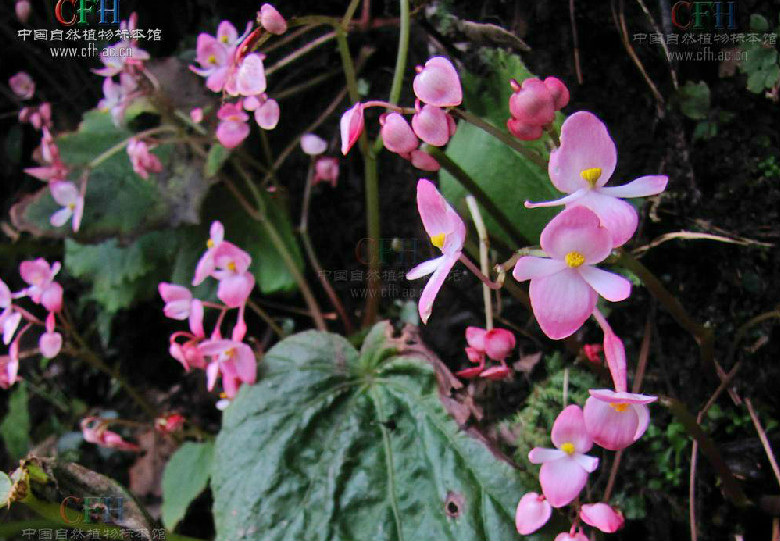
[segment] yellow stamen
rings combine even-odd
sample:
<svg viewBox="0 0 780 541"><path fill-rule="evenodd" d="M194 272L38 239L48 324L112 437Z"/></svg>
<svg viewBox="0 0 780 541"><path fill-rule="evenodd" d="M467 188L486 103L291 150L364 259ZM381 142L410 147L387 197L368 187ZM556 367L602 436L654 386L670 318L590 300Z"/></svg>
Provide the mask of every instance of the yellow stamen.
<svg viewBox="0 0 780 541"><path fill-rule="evenodd" d="M227 44L228 42L228 37L226 36L222 36L220 39L221 42Z"/></svg>
<svg viewBox="0 0 780 541"><path fill-rule="evenodd" d="M76 206L75 203L69 203L66 207L72 211L74 211Z"/></svg>
<svg viewBox="0 0 780 541"><path fill-rule="evenodd" d="M210 64L214 64L216 63L216 59L215 55L210 55L207 60L208 63Z"/></svg>
<svg viewBox="0 0 780 541"><path fill-rule="evenodd" d="M436 247L440 249L442 249L445 241L445 233L441 233L433 236L432 235L430 239L432 244Z"/></svg>
<svg viewBox="0 0 780 541"><path fill-rule="evenodd" d="M235 352L234 348L228 348L224 353L227 358L231 358L234 356Z"/></svg>
<svg viewBox="0 0 780 541"><path fill-rule="evenodd" d="M231 271L235 272L236 270L236 266L235 262L231 261L227 264L227 268Z"/></svg>
<svg viewBox="0 0 780 541"><path fill-rule="evenodd" d="M208 239L207 243L207 248L213 248L215 244L215 243L212 239Z"/></svg>
<svg viewBox="0 0 780 541"><path fill-rule="evenodd" d="M565 257L565 261L568 266L572 268L577 268L585 263L585 257L580 253L576 251L572 251L567 253Z"/></svg>
<svg viewBox="0 0 780 541"><path fill-rule="evenodd" d="M628 409L629 405L630 404L624 403L610 403L609 406L613 408L616 412L620 412L620 413L624 412Z"/></svg>
<svg viewBox="0 0 780 541"><path fill-rule="evenodd" d="M561 445L560 449L569 455L570 455L574 454L575 450L573 443L569 442L567 442L562 445Z"/></svg>
<svg viewBox="0 0 780 541"><path fill-rule="evenodd" d="M220 396L219 394L220 399L224 399L228 398L226 393L222 392L221 394L220 392Z"/></svg>
<svg viewBox="0 0 780 541"><path fill-rule="evenodd" d="M581 171L580 176L585 180L594 188L600 177L602 172L601 168L590 168Z"/></svg>

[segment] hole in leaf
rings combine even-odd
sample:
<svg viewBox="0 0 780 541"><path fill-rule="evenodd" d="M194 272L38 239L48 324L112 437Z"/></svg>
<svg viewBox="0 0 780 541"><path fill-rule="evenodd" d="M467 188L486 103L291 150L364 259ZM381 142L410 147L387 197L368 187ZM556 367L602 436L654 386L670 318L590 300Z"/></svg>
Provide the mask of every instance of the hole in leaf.
<svg viewBox="0 0 780 541"><path fill-rule="evenodd" d="M448 492L444 505L446 514L451 518L458 518L462 514L465 501L462 494L453 492Z"/></svg>

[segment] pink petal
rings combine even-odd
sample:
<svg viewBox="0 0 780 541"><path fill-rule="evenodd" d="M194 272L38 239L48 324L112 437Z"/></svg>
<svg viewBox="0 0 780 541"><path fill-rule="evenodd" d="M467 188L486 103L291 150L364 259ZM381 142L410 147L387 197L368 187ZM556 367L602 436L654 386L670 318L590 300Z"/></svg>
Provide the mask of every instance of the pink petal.
<svg viewBox="0 0 780 541"><path fill-rule="evenodd" d="M588 193L590 193L590 190L586 188L582 188L570 194L558 199L548 201L538 202L525 201L524 206L527 208L537 208L552 207L571 204L575 202Z"/></svg>
<svg viewBox="0 0 780 541"><path fill-rule="evenodd" d="M610 331L604 333L604 344L603 348L608 367L616 390L623 393L627 388L626 363L625 349L622 340Z"/></svg>
<svg viewBox="0 0 780 541"><path fill-rule="evenodd" d="M391 151L400 154L407 154L418 147L419 142L412 128L402 115L398 113L390 113L384 117L383 124L381 131L381 136L386 148Z"/></svg>
<svg viewBox="0 0 780 541"><path fill-rule="evenodd" d="M216 134L220 143L227 148L236 148L249 134L250 130L249 126L246 122L227 120L219 123Z"/></svg>
<svg viewBox="0 0 780 541"><path fill-rule="evenodd" d="M269 32L278 35L284 34L287 28L287 23L280 13L270 4L267 3L262 5L259 14L259 23Z"/></svg>
<svg viewBox="0 0 780 541"><path fill-rule="evenodd" d="M551 438L553 443L557 448L561 448L564 444L569 443L573 445L576 453L584 453L588 451L592 448L592 441L585 428L583 412L579 406L575 405L569 405L557 416L552 429Z"/></svg>
<svg viewBox="0 0 780 541"><path fill-rule="evenodd" d="M610 254L612 247L612 239L608 230L602 226L598 216L592 211L579 205L583 198L578 201L577 206L568 208L557 215L551 220L541 233L540 240L542 249L555 259L564 260L567 254L574 251L584 256L586 264L594 264L600 262Z"/></svg>
<svg viewBox="0 0 780 541"><path fill-rule="evenodd" d="M593 311L597 298L595 291L588 285L574 269L567 269L554 275L532 280L529 289L533 312L543 331L547 336L553 339L560 339L568 337L581 327Z"/></svg>
<svg viewBox="0 0 780 541"><path fill-rule="evenodd" d="M527 141L536 140L540 138L544 132L543 127L544 126L527 124L514 118L507 119L507 129L512 135L521 140Z"/></svg>
<svg viewBox="0 0 780 541"><path fill-rule="evenodd" d="M327 149L327 142L315 134L307 133L302 136L300 142L301 147L304 153L312 156L316 156L324 153Z"/></svg>
<svg viewBox="0 0 780 541"><path fill-rule="evenodd" d="M639 419L634 409L626 405L623 411L619 411L608 403L600 400L596 396L592 396L587 399L584 410L585 425L594 442L604 448L615 451L629 446L634 442L639 424Z"/></svg>
<svg viewBox="0 0 780 541"><path fill-rule="evenodd" d="M364 129L365 122L364 117L364 105L361 103L357 103L343 114L340 120L341 150L343 155L346 155L354 144L358 140Z"/></svg>
<svg viewBox="0 0 780 541"><path fill-rule="evenodd" d="M277 126L280 116L280 108L278 102L273 99L268 99L265 103L255 110L254 117L260 127L266 130L272 130Z"/></svg>
<svg viewBox="0 0 780 541"><path fill-rule="evenodd" d="M580 511L580 517L585 523L606 533L614 533L624 525L624 519L622 514L616 511L606 503L596 503L594 504L587 504L583 505Z"/></svg>
<svg viewBox="0 0 780 541"><path fill-rule="evenodd" d="M68 207L64 207L56 212L50 216L49 221L52 226L56 227L60 227L67 223L73 214L73 211Z"/></svg>
<svg viewBox="0 0 780 541"><path fill-rule="evenodd" d="M626 299L630 295L631 289L631 283L625 278L619 275L588 265L584 265L577 270L583 278L599 295L612 302L618 302Z"/></svg>
<svg viewBox="0 0 780 541"><path fill-rule="evenodd" d="M593 168L601 168L601 174L596 184L597 188L603 186L613 174L617 159L617 149L605 126L594 114L581 110L568 117L561 129L561 146L552 153L548 169L550 177L556 188L565 193L571 193L579 189L591 187L581 175L582 171Z"/></svg>
<svg viewBox="0 0 780 541"><path fill-rule="evenodd" d="M513 275L517 281L523 281L540 278L552 275L562 271L568 267L565 262L557 259L551 259L532 256L524 256L518 260L513 271Z"/></svg>
<svg viewBox="0 0 780 541"><path fill-rule="evenodd" d="M599 462L598 458L583 454L578 453L571 456L586 472L591 473L597 469Z"/></svg>
<svg viewBox="0 0 780 541"><path fill-rule="evenodd" d="M522 535L527 535L537 530L547 523L552 513L552 508L545 498L535 493L526 493L520 500L517 507L515 518L515 524L518 532Z"/></svg>
<svg viewBox="0 0 780 541"><path fill-rule="evenodd" d="M65 181L57 181L49 184L49 190L54 200L59 204L63 206L67 206L71 204L74 204L79 197L79 192L75 185L71 182Z"/></svg>
<svg viewBox="0 0 780 541"><path fill-rule="evenodd" d="M423 222L424 228L430 237L449 232L451 228L448 211L449 205L436 188L433 183L426 179L419 179L417 186L417 204L419 213Z"/></svg>
<svg viewBox="0 0 780 541"><path fill-rule="evenodd" d="M567 454L563 451L558 449L552 449L536 447L529 452L528 458L531 463L536 464L541 464L553 461L561 460L567 458Z"/></svg>
<svg viewBox="0 0 780 541"><path fill-rule="evenodd" d="M255 355L250 347L245 344L241 344L236 347L235 354L235 363L236 373L241 380L245 383L254 383L256 378L257 366Z"/></svg>
<svg viewBox="0 0 780 541"><path fill-rule="evenodd" d="M649 425L650 417L649 413L649 409L646 404L637 404L635 403L630 405L634 410L636 414L638 419L638 423L636 432L634 436L634 441L638 440L644 434L647 429Z"/></svg>
<svg viewBox="0 0 780 541"><path fill-rule="evenodd" d="M56 282L52 282L42 291L40 301L42 306L52 313L60 312L62 308L63 290L62 286Z"/></svg>
<svg viewBox="0 0 780 541"><path fill-rule="evenodd" d="M564 83L559 79L555 77L547 77L543 82L552 96L554 101L555 110L560 110L568 104L570 96L568 89Z"/></svg>
<svg viewBox="0 0 780 541"><path fill-rule="evenodd" d="M14 312L7 316L3 325L3 343L6 345L10 344L17 329L20 323L22 318L22 314L18 312Z"/></svg>
<svg viewBox="0 0 780 541"><path fill-rule="evenodd" d="M410 155L410 160L413 166L423 171L434 172L439 171L441 166L436 159L426 152L419 150L413 150Z"/></svg>
<svg viewBox="0 0 780 541"><path fill-rule="evenodd" d="M544 463L541 468L539 477L543 492L553 508L563 507L573 501L585 486L588 474L575 460L568 458Z"/></svg>
<svg viewBox="0 0 780 541"><path fill-rule="evenodd" d="M486 379L496 381L511 378L511 373L509 367L505 365L498 365L484 370L480 373L480 377Z"/></svg>
<svg viewBox="0 0 780 541"><path fill-rule="evenodd" d="M494 328L486 333L484 339L485 351L489 357L495 361L502 361L507 358L515 347L516 343L514 334L506 329L498 328Z"/></svg>
<svg viewBox="0 0 780 541"><path fill-rule="evenodd" d="M648 175L636 179L633 181L621 186L605 186L599 189L598 192L605 195L622 198L629 198L649 196L659 194L665 190L668 182L668 177L665 175Z"/></svg>
<svg viewBox="0 0 780 541"><path fill-rule="evenodd" d="M485 352L485 336L487 332L485 329L472 326L466 327L465 335L468 345L474 349L481 352Z"/></svg>
<svg viewBox="0 0 780 541"><path fill-rule="evenodd" d="M26 24L29 18L30 14L31 8L29 0L17 0L15 7L15 11L17 18L22 24Z"/></svg>
<svg viewBox="0 0 780 541"><path fill-rule="evenodd" d="M196 299L190 302L189 325L191 331L196 337L201 338L205 337L204 327L203 329L204 308L202 302Z"/></svg>
<svg viewBox="0 0 780 541"><path fill-rule="evenodd" d="M455 373L456 376L461 378L468 379L476 378L481 374L484 369L484 365L482 365L461 370Z"/></svg>
<svg viewBox="0 0 780 541"><path fill-rule="evenodd" d="M166 303L185 300L188 304L192 299L192 294L186 287L174 284L164 282L160 282L158 286L159 294Z"/></svg>
<svg viewBox="0 0 780 541"><path fill-rule="evenodd" d="M572 204L572 208L579 206L588 208L597 214L603 227L609 230L611 237L612 247L621 246L631 238L636 230L638 223L638 214L632 205L624 200L600 193L600 191L592 191Z"/></svg>
<svg viewBox="0 0 780 541"><path fill-rule="evenodd" d="M406 278L409 280L415 280L433 273L441 266L446 256L441 256L437 258L423 262L416 266L407 273Z"/></svg>
<svg viewBox="0 0 780 541"><path fill-rule="evenodd" d="M569 532L563 532L559 534L555 537L554 541L589 541L589 539L580 529L575 533L573 529Z"/></svg>
<svg viewBox="0 0 780 541"><path fill-rule="evenodd" d="M423 323L427 323L432 311L432 305L447 276L454 265L457 261L457 258L448 256L443 258L441 263L426 284L418 303L418 308L419 314Z"/></svg>
<svg viewBox="0 0 780 541"><path fill-rule="evenodd" d="M43 356L47 358L53 358L58 354L62 346L62 335L58 332L48 332L43 334L42 334L39 340L39 348Z"/></svg>
<svg viewBox="0 0 780 541"><path fill-rule="evenodd" d="M459 105L462 101L462 89L458 74L451 62L443 57L433 57L427 61L414 79L413 86L415 94L422 102L439 107L449 107Z"/></svg>
<svg viewBox="0 0 780 541"><path fill-rule="evenodd" d="M210 392L213 390L216 384L217 379L219 375L220 367L218 362L213 361L206 367L207 381L207 388Z"/></svg>
<svg viewBox="0 0 780 541"><path fill-rule="evenodd" d="M220 280L217 293L218 298L229 307L236 308L245 304L254 286L255 281L251 273L246 272L244 273L231 276Z"/></svg>
<svg viewBox="0 0 780 541"><path fill-rule="evenodd" d="M213 252L212 250L207 250L201 257L196 266L196 268L192 283L193 286L196 286L203 282L206 278L214 272L216 268Z"/></svg>
<svg viewBox="0 0 780 541"><path fill-rule="evenodd" d="M249 96L260 94L266 91L266 80L262 57L257 53L252 53L247 56L240 65L236 79L236 89L240 95Z"/></svg>
<svg viewBox="0 0 780 541"><path fill-rule="evenodd" d="M213 221L210 226L210 238L215 245L222 243L224 239L224 228L223 224L219 221Z"/></svg>
<svg viewBox="0 0 780 541"><path fill-rule="evenodd" d="M591 396L598 398L601 402L612 403L647 404L657 401L658 397L656 396L623 392L617 392L607 389L591 389L589 392Z"/></svg>
<svg viewBox="0 0 780 541"><path fill-rule="evenodd" d="M509 107L512 117L526 125L535 126L543 126L553 122L555 111L554 101L552 95L545 85L538 79L534 78L530 78L523 81L522 87L519 91L512 94L509 101Z"/></svg>
<svg viewBox="0 0 780 541"><path fill-rule="evenodd" d="M433 146L442 146L446 145L450 137L450 132L448 116L441 108L431 105L426 105L412 117L412 127L416 135L425 142Z"/></svg>

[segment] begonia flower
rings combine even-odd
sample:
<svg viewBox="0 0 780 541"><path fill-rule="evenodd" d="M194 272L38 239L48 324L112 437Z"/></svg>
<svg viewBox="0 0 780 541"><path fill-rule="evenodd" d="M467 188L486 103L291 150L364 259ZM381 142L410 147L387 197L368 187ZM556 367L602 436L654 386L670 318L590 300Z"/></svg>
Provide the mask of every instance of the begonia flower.
<svg viewBox="0 0 780 541"><path fill-rule="evenodd" d="M61 349L62 345L62 335L55 330L55 322L54 313L50 312L46 320L46 332L41 335L39 339L39 349L42 355L47 358L52 358L57 356Z"/></svg>
<svg viewBox="0 0 780 541"><path fill-rule="evenodd" d="M364 113L364 103L357 103L344 113L340 120L341 151L343 155L346 155L359 138L363 131L365 126Z"/></svg>
<svg viewBox="0 0 780 541"><path fill-rule="evenodd" d="M277 101L264 95L263 94L264 99L260 105L254 110L254 118L260 128L267 130L271 130L275 128L279 121L280 117L280 108Z"/></svg>
<svg viewBox="0 0 780 541"><path fill-rule="evenodd" d="M217 379L221 374L223 389L228 398L233 398L237 392L241 383L251 384L255 382L257 367L254 353L250 347L244 343L225 339L205 340L199 347L203 355L213 358L206 368L207 376L207 388L212 391L215 386Z"/></svg>
<svg viewBox="0 0 780 541"><path fill-rule="evenodd" d="M6 346L11 342L22 318L22 314L14 310L13 303L13 294L5 283L0 278L0 308L3 312L0 312L0 326L3 336L3 342Z"/></svg>
<svg viewBox="0 0 780 541"><path fill-rule="evenodd" d="M427 322L431 314L433 303L448 274L460 257L465 242L466 232L465 225L463 221L430 181L426 179L419 179L417 186L417 206L425 229L433 245L442 250L442 256L422 263L415 267L407 273L407 279L412 280L431 275L422 293L418 303L418 310L423 323Z"/></svg>
<svg viewBox="0 0 780 541"><path fill-rule="evenodd" d="M192 285L197 286L202 282L216 269L215 258L216 251L224 241L224 227L220 221L213 221L210 227L210 237L206 243L207 249L200 259L197 263Z"/></svg>
<svg viewBox="0 0 780 541"><path fill-rule="evenodd" d="M512 274L519 281L531 280L530 295L533 312L544 333L552 339L562 339L574 333L594 311L598 294L610 301L617 302L627 298L631 290L631 283L621 276L594 267L611 253L612 243L610 232L602 226L597 215L587 208L578 206L563 211L550 221L542 232L540 240L542 248L551 258L528 256L519 259Z"/></svg>
<svg viewBox="0 0 780 541"><path fill-rule="evenodd" d="M190 110L190 119L195 123L199 123L203 121L204 115L203 109L200 107L196 107Z"/></svg>
<svg viewBox="0 0 780 541"><path fill-rule="evenodd" d="M317 156L324 153L327 149L327 143L324 139L314 134L308 133L301 136L300 143L302 151L308 155L313 156Z"/></svg>
<svg viewBox="0 0 780 541"><path fill-rule="evenodd" d="M9 388L18 381L18 360L14 361L11 357L6 355L7 356L0 356L0 388L5 389Z"/></svg>
<svg viewBox="0 0 780 541"><path fill-rule="evenodd" d="M403 116L398 113L393 112L383 116L379 119L382 126L380 133L384 144L387 149L398 154L407 154L418 147L419 142L412 128Z"/></svg>
<svg viewBox="0 0 780 541"><path fill-rule="evenodd" d="M527 141L539 139L542 135L544 130L542 126L525 124L521 121L510 117L507 122L507 128L511 134L521 140L527 140Z"/></svg>
<svg viewBox="0 0 780 541"><path fill-rule="evenodd" d="M235 91L229 88L228 91L231 95L254 96L265 92L266 88L266 82L265 69L263 63L264 56L259 53L251 53L244 58L238 67L235 79Z"/></svg>
<svg viewBox="0 0 780 541"><path fill-rule="evenodd" d="M170 434L179 431L184 426L185 418L181 413L169 413L167 414L156 418L154 422L154 426L157 431L164 434Z"/></svg>
<svg viewBox="0 0 780 541"><path fill-rule="evenodd" d="M39 130L45 128L49 128L51 124L51 105L49 102L45 102L36 107L25 107L20 110L18 117L19 121L23 123L30 123L35 129Z"/></svg>
<svg viewBox="0 0 780 541"><path fill-rule="evenodd" d="M72 229L75 233L79 231L84 209L84 198L74 183L67 181L54 181L49 183L49 190L53 198L62 208L51 215L50 220L51 225L55 227L61 227L71 219L72 225Z"/></svg>
<svg viewBox="0 0 780 541"><path fill-rule="evenodd" d="M553 96L545 84L537 78L527 78L522 82L522 86L511 95L509 102L510 113L514 119L518 120L524 124L534 126L544 126L549 124L554 120L556 107Z"/></svg>
<svg viewBox="0 0 780 541"><path fill-rule="evenodd" d="M131 162L134 172L144 179L148 179L150 173L157 173L161 171L163 167L159 158L150 151L149 145L145 142L135 138L131 138L127 146L127 152Z"/></svg>
<svg viewBox="0 0 780 541"><path fill-rule="evenodd" d="M134 95L137 89L137 82L134 76L124 72L119 76L120 82L115 83L111 77L104 80L103 87L104 98L98 104L98 109L110 112L114 124L118 126L122 124L126 110L131 103Z"/></svg>
<svg viewBox="0 0 780 541"><path fill-rule="evenodd" d="M287 29L287 24L284 18L275 8L273 5L266 3L261 6L261 8L258 14L258 19L263 28L273 34L280 35L285 33Z"/></svg>
<svg viewBox="0 0 780 541"><path fill-rule="evenodd" d="M21 100L28 100L33 97L35 90L35 83L30 75L24 71L20 71L9 79L9 86L14 94Z"/></svg>
<svg viewBox="0 0 780 541"><path fill-rule="evenodd" d="M221 144L227 148L236 148L249 135L250 129L247 122L249 117L243 110L240 104L232 103L225 103L219 110L217 115L220 121L216 133L217 138Z"/></svg>
<svg viewBox="0 0 780 541"><path fill-rule="evenodd" d="M657 400L656 396L614 391L607 389L590 389L590 395L585 404L584 413L585 425L594 442L607 449L615 451L625 448L637 441L645 432L649 424L649 410L647 405Z"/></svg>
<svg viewBox="0 0 780 541"><path fill-rule="evenodd" d="M23 261L19 267L19 271L22 278L29 286L23 291L24 295L28 296L36 303L41 303L41 299L54 284L54 279L61 268L61 264L58 261L50 265L44 258L39 258L34 260Z"/></svg>
<svg viewBox="0 0 780 541"><path fill-rule="evenodd" d="M570 97L568 89L564 83L558 78L550 76L550 77L545 78L543 82L553 98L555 110L560 110L568 104Z"/></svg>
<svg viewBox="0 0 780 541"><path fill-rule="evenodd" d="M559 534L555 537L554 541L589 541L589 539L581 529L576 530L573 528L568 532L563 532Z"/></svg>
<svg viewBox="0 0 780 541"><path fill-rule="evenodd" d="M581 507L579 515L583 522L606 533L613 533L623 527L625 521L622 513L614 509L606 503L597 503L593 504L585 504Z"/></svg>
<svg viewBox="0 0 780 541"><path fill-rule="evenodd" d="M580 111L567 118L562 127L560 136L561 146L551 153L548 169L552 182L557 189L569 195L557 200L537 203L525 202L528 208L564 205L568 208L578 206L589 208L598 216L602 224L610 231L614 248L623 245L635 232L638 222L638 215L633 206L622 199L660 194L666 187L669 178L664 175L647 175L621 186L606 186L615 169L617 158L616 146L604 124L592 113Z"/></svg>
<svg viewBox="0 0 780 541"><path fill-rule="evenodd" d="M451 117L442 109L436 106L430 105L425 105L413 116L411 124L415 134L426 143L438 147L446 145L455 130L455 124Z"/></svg>
<svg viewBox="0 0 780 541"><path fill-rule="evenodd" d="M228 77L232 63L232 49L225 43L206 33L202 33L198 35L196 50L197 54L196 59L200 67L190 65L190 69L197 74L206 78L206 87L213 92L222 92Z"/></svg>
<svg viewBox="0 0 780 541"><path fill-rule="evenodd" d="M543 492L552 507L562 507L571 502L585 486L588 474L597 469L599 459L585 454L592 448L592 440L585 428L582 410L576 405L570 405L559 414L554 423L550 438L557 449L533 448L529 454L529 462L542 465L540 472L540 481Z"/></svg>
<svg viewBox="0 0 780 541"><path fill-rule="evenodd" d="M551 516L552 510L551 506L544 496L532 492L524 495L520 500L517 507L515 517L515 523L517 531L522 535L528 535L536 531L547 523Z"/></svg>
<svg viewBox="0 0 780 541"><path fill-rule="evenodd" d="M439 107L453 107L459 105L462 101L462 89L459 75L450 61L443 57L433 57L427 61L423 67L417 66L417 74L413 81L413 89L416 97L425 103Z"/></svg>
<svg viewBox="0 0 780 541"><path fill-rule="evenodd" d="M339 175L339 162L337 158L331 157L320 157L315 161L313 183L316 184L321 182L328 183L333 187L335 187L337 183Z"/></svg>
<svg viewBox="0 0 780 541"><path fill-rule="evenodd" d="M456 372L456 376L468 379L477 377L485 370L486 356L484 352L472 347L467 347L466 349L467 359L478 366L467 368Z"/></svg>

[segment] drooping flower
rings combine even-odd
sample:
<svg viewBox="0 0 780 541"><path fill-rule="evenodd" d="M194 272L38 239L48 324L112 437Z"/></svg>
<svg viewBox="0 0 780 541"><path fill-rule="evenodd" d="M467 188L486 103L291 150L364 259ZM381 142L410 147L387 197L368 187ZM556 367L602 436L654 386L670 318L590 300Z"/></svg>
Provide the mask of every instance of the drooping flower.
<svg viewBox="0 0 780 541"><path fill-rule="evenodd" d="M315 184L322 182L328 183L333 187L335 187L337 183L339 175L339 162L337 158L333 157L318 157L315 163L315 172L313 182Z"/></svg>
<svg viewBox="0 0 780 541"><path fill-rule="evenodd" d="M251 384L255 382L257 366L255 356L251 348L246 344L232 340L222 339L213 339L202 342L199 348L202 354L212 358L206 369L207 375L207 388L212 391L216 384L217 378L221 375L223 389L228 398L233 398L242 383Z"/></svg>
<svg viewBox="0 0 780 541"><path fill-rule="evenodd" d="M424 171L434 172L439 171L440 165L437 160L427 153L418 149L411 152L409 159L415 167Z"/></svg>
<svg viewBox="0 0 780 541"><path fill-rule="evenodd" d="M227 148L236 148L249 135L250 129L248 123L249 116L243 110L240 104L232 103L225 103L219 110L217 115L220 121L216 132L217 138L221 144Z"/></svg>
<svg viewBox="0 0 780 541"><path fill-rule="evenodd" d="M522 86L513 93L509 101L510 114L515 119L527 125L536 126L543 126L551 123L555 115L555 100L545 84L537 78L527 78L522 82Z"/></svg>
<svg viewBox="0 0 780 541"><path fill-rule="evenodd" d="M202 282L216 269L215 258L216 251L224 241L224 227L220 221L213 221L210 227L210 237L206 243L207 249L200 259L197 263L192 285L197 286Z"/></svg>
<svg viewBox="0 0 780 541"><path fill-rule="evenodd" d="M228 92L232 95L253 96L264 93L266 89L266 82L265 69L263 63L264 56L259 53L251 53L242 60L237 70L237 74L235 78L235 91L228 87Z"/></svg>
<svg viewBox="0 0 780 541"><path fill-rule="evenodd" d="M552 96L554 101L555 110L560 110L568 104L570 97L568 89L564 83L558 78L550 76L550 77L545 78L543 82Z"/></svg>
<svg viewBox="0 0 780 541"><path fill-rule="evenodd" d="M9 85L13 93L21 100L28 100L33 97L35 90L35 83L32 78L28 73L22 71L17 73L9 79Z"/></svg>
<svg viewBox="0 0 780 541"><path fill-rule="evenodd" d="M359 138L363 131L365 126L364 111L364 103L357 103L344 113L340 120L341 150L343 155L346 155Z"/></svg>
<svg viewBox="0 0 780 541"><path fill-rule="evenodd" d="M137 89L137 82L135 77L123 71L119 76L120 83L115 83L111 77L104 80L103 87L104 98L98 104L98 109L105 111L109 111L116 126L120 126L122 124L126 110L132 101Z"/></svg>
<svg viewBox="0 0 780 541"><path fill-rule="evenodd" d="M384 144L387 149L398 154L407 154L418 147L419 142L412 128L403 116L398 113L393 112L383 116L379 119L382 126L380 133Z"/></svg>
<svg viewBox="0 0 780 541"><path fill-rule="evenodd" d="M425 103L439 107L453 107L459 105L462 101L462 88L458 73L450 61L443 57L433 57L427 61L423 67L417 66L417 74L413 82L413 90L418 99Z"/></svg>
<svg viewBox="0 0 780 541"><path fill-rule="evenodd" d="M53 198L62 208L54 213L50 218L51 225L55 227L61 227L71 219L73 232L78 232L83 215L84 207L84 198L75 185L69 181L55 181L49 183L49 190Z"/></svg>
<svg viewBox="0 0 780 541"><path fill-rule="evenodd" d="M127 152L134 170L141 178L148 179L150 173L157 173L161 171L163 167L159 158L151 152L149 145L145 142L135 138L131 138L127 146Z"/></svg>
<svg viewBox="0 0 780 541"><path fill-rule="evenodd" d="M46 320L46 332L41 335L39 339L39 348L42 355L47 358L53 358L60 352L62 345L62 335L55 330L55 322L54 313L50 312Z"/></svg>
<svg viewBox="0 0 780 541"><path fill-rule="evenodd" d="M273 34L280 35L286 32L287 28L287 23L280 13L277 11L273 5L266 3L261 6L261 10L258 13L258 20L263 27L269 32Z"/></svg>
<svg viewBox="0 0 780 541"><path fill-rule="evenodd" d="M638 222L638 216L634 207L622 199L654 195L663 192L669 179L664 175L650 175L641 177L622 186L606 186L615 169L617 158L616 146L604 124L592 113L580 111L567 118L561 129L561 146L551 153L548 170L551 179L556 188L569 195L557 200L539 203L526 202L527 208L563 205L567 207L582 206L592 210L611 234L614 247L623 245L635 232Z"/></svg>
<svg viewBox="0 0 780 541"><path fill-rule="evenodd" d="M418 303L418 310L423 323L427 322L431 314L433 303L448 274L461 255L466 235L466 229L463 221L430 181L426 179L419 179L417 187L417 206L425 229L433 245L442 250L442 256L422 263L411 270L407 273L407 279L412 280L431 275L422 293Z"/></svg>
<svg viewBox="0 0 780 541"><path fill-rule="evenodd" d="M606 503L597 503L593 504L584 504L580 510L579 516L585 523L606 533L613 533L623 527L625 521L622 513L614 509Z"/></svg>
<svg viewBox="0 0 780 541"><path fill-rule="evenodd" d="M468 378L479 376L488 379L497 380L509 377L511 372L506 364L505 360L514 348L516 343L514 334L505 329L495 328L489 330L471 326L466 329L466 338L468 346L465 350L470 361L478 366L459 371L457 375L461 377ZM495 361L500 362L500 366L495 366L485 369L485 356Z"/></svg>
<svg viewBox="0 0 780 541"><path fill-rule="evenodd" d="M49 128L51 124L51 105L49 102L45 102L36 107L25 107L20 110L18 117L19 121L23 123L30 123L35 129L39 130L45 128Z"/></svg>
<svg viewBox="0 0 780 541"><path fill-rule="evenodd" d="M7 345L11 342L22 318L22 314L14 310L13 303L13 294L5 283L0 278L0 310L0 326L3 336L3 343Z"/></svg>
<svg viewBox="0 0 780 541"><path fill-rule="evenodd" d="M598 294L610 301L617 302L627 298L631 290L631 282L620 276L594 267L611 253L612 243L610 232L602 226L597 215L587 208L578 206L563 211L550 221L541 234L540 242L543 249L551 259L529 256L519 258L512 275L519 281L531 280L530 295L533 311L544 333L552 339L560 339L572 335L593 312Z"/></svg>
<svg viewBox="0 0 780 541"><path fill-rule="evenodd" d="M42 134L41 143L39 147L40 162L47 165L30 168L25 168L25 173L41 180L49 182L64 181L67 177L68 173L68 169L61 160L58 148L52 136L47 127L42 127Z"/></svg>
<svg viewBox="0 0 780 541"><path fill-rule="evenodd" d="M196 335L203 336L203 305L198 299L194 299L190 291L185 287L164 282L158 284L158 290L165 303L164 309L164 313L166 317L177 320L182 320L189 319L192 332Z"/></svg>
<svg viewBox="0 0 780 541"><path fill-rule="evenodd" d="M594 442L607 449L615 451L625 448L637 441L645 432L649 424L649 410L647 405L657 400L656 396L614 391L607 389L590 389L590 395L585 404L584 412L585 425Z"/></svg>
<svg viewBox="0 0 780 541"><path fill-rule="evenodd" d="M327 149L327 142L316 134L308 133L301 136L300 143L302 151L311 156L317 156L324 153Z"/></svg>
<svg viewBox="0 0 780 541"><path fill-rule="evenodd" d="M7 389L18 381L18 360L14 360L9 356L0 356L0 388Z"/></svg>
<svg viewBox="0 0 780 541"><path fill-rule="evenodd" d="M127 451L140 451L140 446L127 441L117 433L106 429L108 421L97 417L87 417L81 420L80 425L83 437L85 441L104 447Z"/></svg>
<svg viewBox="0 0 780 541"><path fill-rule="evenodd" d="M588 475L597 468L599 459L585 454L592 448L593 441L585 429L582 410L576 405L570 405L559 414L554 423L551 435L552 441L557 449L533 448L529 454L530 463L541 464L540 481L544 495L553 507L561 507L567 505L578 495L585 485Z"/></svg>
<svg viewBox="0 0 780 541"><path fill-rule="evenodd" d="M522 535L528 535L536 531L547 523L551 516L552 510L551 506L544 496L536 493L526 493L520 500L516 509L515 522L517 531Z"/></svg>
<svg viewBox="0 0 780 541"><path fill-rule="evenodd" d="M589 541L589 539L582 530L581 528L575 530L573 526L569 532L563 532L559 534L555 537L554 541Z"/></svg>

